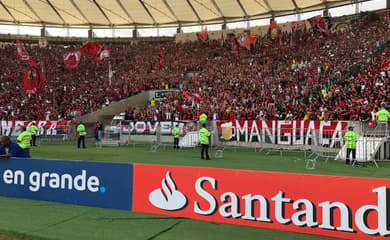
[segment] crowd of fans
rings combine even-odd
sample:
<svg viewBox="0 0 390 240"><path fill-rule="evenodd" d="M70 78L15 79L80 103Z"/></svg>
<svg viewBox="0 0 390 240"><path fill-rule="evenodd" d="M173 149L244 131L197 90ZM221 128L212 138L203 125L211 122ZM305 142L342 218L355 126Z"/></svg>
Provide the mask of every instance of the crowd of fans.
<svg viewBox="0 0 390 240"><path fill-rule="evenodd" d="M389 34L389 19L383 16L379 22L369 24L365 18L361 18L350 24L348 30L332 32L328 37L311 31L295 31L291 33L280 33L280 38L275 39L270 46L266 46L262 40L258 40L250 52L242 47L238 53L231 51L229 40L219 41L176 43L161 43L165 63L161 66L160 46L150 43L144 43L120 45L109 45L110 59L102 64L96 62L87 56L83 56L78 69L67 69L63 67L62 53L71 51L81 46L50 45L44 48L26 46L27 51L43 67L46 83L34 94L24 94L23 87L24 63L17 58L15 46L0 47L0 54L5 57L0 58L0 83L2 88L0 102L0 120L43 120L72 119L80 115L94 111L111 103L149 89L176 90L164 98L154 100L146 107L133 106L125 113L128 120L195 120L203 112L209 115L209 119L222 120L234 119L303 120L359 120L360 115L377 111L381 107L389 105L390 87L389 81L390 73L389 63L390 52L387 46ZM108 67L110 63L114 72L111 84L108 78Z"/></svg>

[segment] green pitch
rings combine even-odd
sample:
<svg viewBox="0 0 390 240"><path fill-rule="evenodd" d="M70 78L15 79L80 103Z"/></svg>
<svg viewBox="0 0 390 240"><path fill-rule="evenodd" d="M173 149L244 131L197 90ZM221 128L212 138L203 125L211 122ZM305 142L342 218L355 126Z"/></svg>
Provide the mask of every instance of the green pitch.
<svg viewBox="0 0 390 240"><path fill-rule="evenodd" d="M117 239L146 240L199 240L226 240L249 239L319 240L334 239L325 237L240 226L155 215L116 210L80 206L48 202L9 198L2 197L0 201L0 240L5 239L71 239L106 239L113 240ZM294 152L286 153L272 152L267 155L265 151L258 153L252 148L234 150L230 149L225 150L223 158L214 158L214 150L210 150L212 161L201 161L199 149L189 149L177 150L170 147L160 148L155 152L149 152L149 145L141 145L134 147L112 147L96 148L94 142L87 142L87 149L77 149L75 142L43 142L40 146L31 150L32 157L50 159L67 159L96 161L175 165L257 170L320 174L388 178L390 163L380 162L380 168L369 167L355 168L338 161L319 159L314 170L305 170L305 161L310 153Z"/></svg>

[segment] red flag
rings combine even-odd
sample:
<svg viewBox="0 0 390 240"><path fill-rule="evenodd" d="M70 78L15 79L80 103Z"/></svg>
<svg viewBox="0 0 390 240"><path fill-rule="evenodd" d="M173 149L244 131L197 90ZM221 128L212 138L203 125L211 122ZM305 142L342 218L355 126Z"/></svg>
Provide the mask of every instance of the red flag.
<svg viewBox="0 0 390 240"><path fill-rule="evenodd" d="M101 63L107 58L109 57L109 52L107 48L106 44L102 44L95 42L89 42L78 50L82 53L83 52L84 52L90 56L94 57L95 59L95 61L97 61Z"/></svg>
<svg viewBox="0 0 390 240"><path fill-rule="evenodd" d="M247 45L248 45L247 49L249 50L251 44L255 44L257 37L257 35L253 34L249 34L248 37L248 41Z"/></svg>
<svg viewBox="0 0 390 240"><path fill-rule="evenodd" d="M35 69L33 68L26 68L24 76L24 91L27 93L35 93L36 91L36 87L34 83L34 77L36 74Z"/></svg>
<svg viewBox="0 0 390 240"><path fill-rule="evenodd" d="M28 77L32 77L33 84L35 88L37 88L44 84L44 78L42 74L39 70L39 69L34 60L30 60L29 64L30 66L26 69L30 69L30 76Z"/></svg>
<svg viewBox="0 0 390 240"><path fill-rule="evenodd" d="M199 33L197 34L199 39L204 42L206 41L208 36L208 31L206 26L205 29L204 29Z"/></svg>
<svg viewBox="0 0 390 240"><path fill-rule="evenodd" d="M81 52L79 51L76 51L72 52L64 53L62 54L64 62L64 67L67 68L77 68L80 62L81 58Z"/></svg>
<svg viewBox="0 0 390 240"><path fill-rule="evenodd" d="M279 37L279 28L275 21L273 20L271 20L271 23L269 28L270 30L270 35L271 39L277 39L275 38Z"/></svg>
<svg viewBox="0 0 390 240"><path fill-rule="evenodd" d="M193 98L186 93L187 92L183 92L183 94L187 99L191 100Z"/></svg>
<svg viewBox="0 0 390 240"><path fill-rule="evenodd" d="M193 97L194 96L200 100L202 100L202 97L197 93L193 93Z"/></svg>
<svg viewBox="0 0 390 240"><path fill-rule="evenodd" d="M324 34L325 36L329 36L330 34L331 23L329 18L324 18L320 15L318 15L309 19L308 20L310 23L312 27L313 31L315 31Z"/></svg>
<svg viewBox="0 0 390 240"><path fill-rule="evenodd" d="M38 87L39 87L44 84L44 79L42 75L38 69L34 67L30 66L31 67L26 68L24 76L24 91L27 93L36 93Z"/></svg>
<svg viewBox="0 0 390 240"><path fill-rule="evenodd" d="M301 31L305 29L306 27L306 20L302 20L298 21L295 21L291 22L291 24L292 30L299 31Z"/></svg>
<svg viewBox="0 0 390 240"><path fill-rule="evenodd" d="M243 32L238 39L238 41L239 45L248 49L249 51L250 49L251 44L254 44L257 37L257 35L253 34L249 34L245 32Z"/></svg>
<svg viewBox="0 0 390 240"><path fill-rule="evenodd" d="M81 47L79 50L81 53L84 52L89 55L95 57L99 49L101 44L96 42L88 42L88 43Z"/></svg>
<svg viewBox="0 0 390 240"><path fill-rule="evenodd" d="M19 40L16 40L16 48L17 56L24 62L29 63L30 61L30 57L27 51Z"/></svg>

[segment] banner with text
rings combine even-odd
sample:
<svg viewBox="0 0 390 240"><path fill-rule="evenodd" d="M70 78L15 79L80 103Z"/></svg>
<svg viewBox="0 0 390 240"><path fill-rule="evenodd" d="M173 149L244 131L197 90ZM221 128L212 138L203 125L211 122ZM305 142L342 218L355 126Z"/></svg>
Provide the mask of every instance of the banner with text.
<svg viewBox="0 0 390 240"><path fill-rule="evenodd" d="M341 121L264 121L266 120L253 121L247 120L243 121L238 120L234 121L218 121L217 124L219 141L262 142L275 144L296 145L300 144L313 145L320 145L334 147L337 142L342 142L343 134L347 126L347 122Z"/></svg>
<svg viewBox="0 0 390 240"><path fill-rule="evenodd" d="M38 135L43 137L46 136L50 136L63 135L69 133L71 126L75 125L75 122L71 120L69 121L64 120L60 121L34 121L38 129ZM10 121L2 120L0 125L1 131L1 136L17 136L21 133L22 127L26 127L27 129L32 125L33 121Z"/></svg>
<svg viewBox="0 0 390 240"><path fill-rule="evenodd" d="M256 227L320 235L349 239L386 239L390 234L389 190L390 184L390 179L380 179L285 173L242 170L218 169L194 167L134 164L133 211L165 215ZM148 181L144 180L148 175Z"/></svg>
<svg viewBox="0 0 390 240"><path fill-rule="evenodd" d="M72 161L33 159L9 158L0 161L0 196L15 197L58 202L90 206L128 210L131 210L132 200L132 181L133 165L129 164L88 162L84 161Z"/></svg>
<svg viewBox="0 0 390 240"><path fill-rule="evenodd" d="M122 134L126 134L149 135L156 135L156 132L158 132L162 135L172 135L172 131L173 127L178 126L180 130L180 134L182 135L188 132L197 131L197 121L121 121L121 126Z"/></svg>

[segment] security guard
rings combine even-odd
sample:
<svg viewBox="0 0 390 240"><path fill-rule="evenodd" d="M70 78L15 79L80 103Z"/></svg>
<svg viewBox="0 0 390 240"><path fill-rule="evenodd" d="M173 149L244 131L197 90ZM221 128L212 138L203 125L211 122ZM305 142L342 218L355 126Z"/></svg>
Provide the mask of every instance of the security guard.
<svg viewBox="0 0 390 240"><path fill-rule="evenodd" d="M356 144L359 138L359 135L353 131L353 127L351 125L346 132L344 136L345 144L347 152L346 155L346 164L349 164L350 162L350 156L352 152L352 166L356 160Z"/></svg>
<svg viewBox="0 0 390 240"><path fill-rule="evenodd" d="M86 130L84 125L81 121L77 127L77 132L79 136L78 139L77 147L80 148L81 143L82 141L83 147L84 148L86 148L85 143Z"/></svg>
<svg viewBox="0 0 390 240"><path fill-rule="evenodd" d="M377 120L377 129L380 131L379 134L381 136L387 137L388 135L388 121L390 117L390 113L385 107L381 107L383 108L375 113Z"/></svg>
<svg viewBox="0 0 390 240"><path fill-rule="evenodd" d="M208 118L207 114L203 112L200 116L199 119L202 124L206 122Z"/></svg>
<svg viewBox="0 0 390 240"><path fill-rule="evenodd" d="M208 155L209 139L210 135L211 135L209 131L206 127L206 123L205 125L203 122L202 127L199 132L199 138L201 145L201 159L204 159L204 153L206 153L206 159L209 160L210 160L209 153Z"/></svg>
<svg viewBox="0 0 390 240"><path fill-rule="evenodd" d="M30 143L32 139L31 134L30 132L26 131L26 127L22 127L22 131L17 138L17 142L21 148L25 149L28 153L31 145L30 144L32 143Z"/></svg>
<svg viewBox="0 0 390 240"><path fill-rule="evenodd" d="M33 122L31 126L30 126L28 130L31 134L31 138L32 138L30 145L32 146L36 146L36 141L38 130L37 125L36 127L35 122Z"/></svg>
<svg viewBox="0 0 390 240"><path fill-rule="evenodd" d="M174 148L179 149L179 145L180 131L179 127L176 125L172 130L172 134L174 138Z"/></svg>

